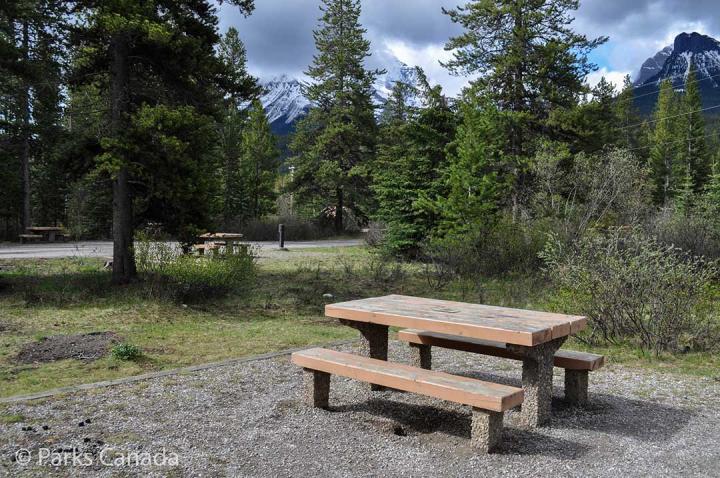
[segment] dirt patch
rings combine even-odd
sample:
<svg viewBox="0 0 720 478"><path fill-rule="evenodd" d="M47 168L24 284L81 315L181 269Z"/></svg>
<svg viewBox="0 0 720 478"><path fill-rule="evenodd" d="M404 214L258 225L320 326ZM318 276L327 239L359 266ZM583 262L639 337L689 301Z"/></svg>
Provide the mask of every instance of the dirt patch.
<svg viewBox="0 0 720 478"><path fill-rule="evenodd" d="M16 359L17 362L25 364L36 363L43 363L66 359L75 359L87 361L96 360L106 355L111 345L120 342L120 337L112 332L97 332L86 334L64 335L51 336L23 346Z"/></svg>

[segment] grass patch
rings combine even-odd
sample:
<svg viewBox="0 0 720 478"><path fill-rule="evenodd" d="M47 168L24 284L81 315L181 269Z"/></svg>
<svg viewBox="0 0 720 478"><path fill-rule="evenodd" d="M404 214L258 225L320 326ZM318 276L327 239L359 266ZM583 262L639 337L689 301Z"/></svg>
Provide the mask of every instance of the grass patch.
<svg viewBox="0 0 720 478"><path fill-rule="evenodd" d="M18 414L0 414L0 424L13 424L23 422L26 418L22 415Z"/></svg>

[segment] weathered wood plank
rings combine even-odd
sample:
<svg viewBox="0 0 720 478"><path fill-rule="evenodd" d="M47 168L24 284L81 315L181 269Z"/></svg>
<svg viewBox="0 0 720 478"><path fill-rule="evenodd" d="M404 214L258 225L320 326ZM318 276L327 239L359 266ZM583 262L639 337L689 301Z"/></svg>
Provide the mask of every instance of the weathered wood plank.
<svg viewBox="0 0 720 478"><path fill-rule="evenodd" d="M301 367L401 390L472 406L496 412L504 411L521 404L523 400L523 393L522 389L439 372L420 369L413 367L326 349L316 348L292 354L292 362Z"/></svg>
<svg viewBox="0 0 720 478"><path fill-rule="evenodd" d="M397 332L399 340L411 343L427 345L511 359L522 361L523 357L507 349L504 343L485 341L478 339L465 338L431 332L408 329ZM595 354L561 349L555 353L554 362L555 367L573 370L594 371L604 366L605 356Z"/></svg>
<svg viewBox="0 0 720 478"><path fill-rule="evenodd" d="M576 333L584 328L587 322L585 317L500 307L395 295L327 305L325 310L328 317L380 324L404 328L412 328L453 335L528 346L533 346Z"/></svg>

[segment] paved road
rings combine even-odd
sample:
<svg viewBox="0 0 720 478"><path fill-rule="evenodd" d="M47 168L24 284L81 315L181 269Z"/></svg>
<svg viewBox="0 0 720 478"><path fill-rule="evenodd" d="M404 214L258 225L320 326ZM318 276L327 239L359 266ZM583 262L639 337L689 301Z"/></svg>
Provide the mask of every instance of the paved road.
<svg viewBox="0 0 720 478"><path fill-rule="evenodd" d="M75 242L48 244L30 244L26 245L0 244L0 259L30 259L76 257L99 257L108 258L112 256L112 242L107 242L97 241L93 242ZM339 240L304 241L300 242L286 242L285 246L289 249L306 249L326 247L348 247L360 245L365 242L360 239L345 239ZM249 242L250 245L263 249L273 250L278 247L278 242Z"/></svg>

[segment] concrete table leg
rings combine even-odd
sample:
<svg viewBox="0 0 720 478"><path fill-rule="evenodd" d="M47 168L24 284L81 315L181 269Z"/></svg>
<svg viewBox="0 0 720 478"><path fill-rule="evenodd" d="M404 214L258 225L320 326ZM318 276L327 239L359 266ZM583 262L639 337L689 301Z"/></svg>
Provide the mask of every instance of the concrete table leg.
<svg viewBox="0 0 720 478"><path fill-rule="evenodd" d="M345 320L341 320L342 323L359 330L363 338L362 343L362 355L372 358L387 361L388 351L388 331L389 327L385 325L367 323ZM374 384L370 384L371 391L381 391L386 390L386 387Z"/></svg>
<svg viewBox="0 0 720 478"><path fill-rule="evenodd" d="M410 344L411 348L413 349L414 365L422 369L431 370L432 366L432 354L430 345L420 344Z"/></svg>
<svg viewBox="0 0 720 478"><path fill-rule="evenodd" d="M587 405L588 401L588 392L589 372L586 370L575 370L565 369L565 397L568 402L574 405L581 406Z"/></svg>
<svg viewBox="0 0 720 478"><path fill-rule="evenodd" d="M329 407L330 374L324 372L308 369L304 369L304 399L309 406L326 409Z"/></svg>
<svg viewBox="0 0 720 478"><path fill-rule="evenodd" d="M508 344L507 349L524 356L523 363L522 382L524 393L524 399L521 409L521 424L528 428L535 428L549 423L551 419L552 387L554 354L562 345L567 337L562 337L534 347L521 346Z"/></svg>
<svg viewBox="0 0 720 478"><path fill-rule="evenodd" d="M473 407L472 413L471 434L471 446L481 452L488 453L497 447L501 442L503 427L503 412L497 412L489 411Z"/></svg>

